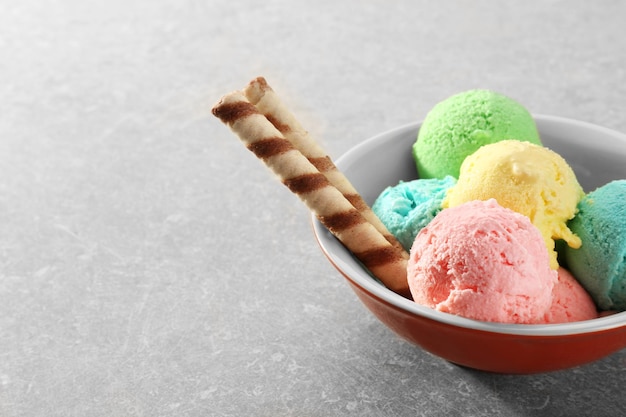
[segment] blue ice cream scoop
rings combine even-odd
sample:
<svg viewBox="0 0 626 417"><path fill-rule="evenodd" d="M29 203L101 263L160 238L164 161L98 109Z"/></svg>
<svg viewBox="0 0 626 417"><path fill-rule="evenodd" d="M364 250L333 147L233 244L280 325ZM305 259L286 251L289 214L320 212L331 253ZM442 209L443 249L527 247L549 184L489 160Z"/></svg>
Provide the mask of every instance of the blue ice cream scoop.
<svg viewBox="0 0 626 417"><path fill-rule="evenodd" d="M456 179L450 175L440 179L436 178L428 179L418 179L410 181L402 181L394 186L387 187L378 197L372 206L373 211L387 228L391 232L407 251L409 251L419 231L423 228L442 210L441 206L448 189L456 183Z"/></svg>

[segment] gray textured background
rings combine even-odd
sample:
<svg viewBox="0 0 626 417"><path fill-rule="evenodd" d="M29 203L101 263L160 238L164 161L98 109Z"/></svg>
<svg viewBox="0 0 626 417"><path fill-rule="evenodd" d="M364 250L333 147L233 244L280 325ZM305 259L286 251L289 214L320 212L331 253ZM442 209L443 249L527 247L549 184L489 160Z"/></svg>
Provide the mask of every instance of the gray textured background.
<svg viewBox="0 0 626 417"><path fill-rule="evenodd" d="M623 33L625 1L326 1L101 1L4 1L0 21L0 416L453 416L569 416L576 415L615 416L625 409L626 350L578 369L533 376L492 375L453 366L399 339L365 310L337 272L326 261L313 238L307 211L210 112L210 107L226 92L243 87L251 78L263 74L311 132L335 158L372 135L421 119L436 102L467 88L489 88L512 96L534 112L576 118L626 132L626 44Z"/></svg>

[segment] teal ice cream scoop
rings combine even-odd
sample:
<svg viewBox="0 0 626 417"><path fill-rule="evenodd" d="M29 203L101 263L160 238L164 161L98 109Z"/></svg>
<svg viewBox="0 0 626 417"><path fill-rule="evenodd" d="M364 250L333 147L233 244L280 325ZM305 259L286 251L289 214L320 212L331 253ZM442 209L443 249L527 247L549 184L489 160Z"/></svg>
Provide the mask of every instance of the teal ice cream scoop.
<svg viewBox="0 0 626 417"><path fill-rule="evenodd" d="M579 202L577 215L567 224L571 230L580 237L582 244L579 249L563 247L563 253L567 267L592 297L601 310L626 310L626 180L615 180L604 185L591 192Z"/></svg>

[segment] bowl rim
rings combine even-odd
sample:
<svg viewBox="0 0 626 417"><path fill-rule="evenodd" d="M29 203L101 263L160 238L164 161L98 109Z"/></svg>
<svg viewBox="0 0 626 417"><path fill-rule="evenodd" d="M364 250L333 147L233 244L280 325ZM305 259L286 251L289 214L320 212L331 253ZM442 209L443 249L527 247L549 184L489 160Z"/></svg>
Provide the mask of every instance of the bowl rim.
<svg viewBox="0 0 626 417"><path fill-rule="evenodd" d="M373 296L395 307L411 314L444 324L484 332L523 336L552 337L602 332L626 326L626 311L620 312L590 320L574 322L553 324L511 324L473 320L456 315L439 311L420 305L393 292L385 287L363 269L355 260L354 265L349 265L332 253L329 243L333 242L354 259L345 247L311 214L311 221L315 238L323 253L334 267L347 279ZM337 159L335 163L340 170L344 165L376 147L376 145L389 139L415 130L416 135L422 121L418 121L402 125L375 135L354 146ZM626 135L611 129L583 121L557 116L538 114L532 114L538 125L549 124L576 126L600 132L626 144Z"/></svg>

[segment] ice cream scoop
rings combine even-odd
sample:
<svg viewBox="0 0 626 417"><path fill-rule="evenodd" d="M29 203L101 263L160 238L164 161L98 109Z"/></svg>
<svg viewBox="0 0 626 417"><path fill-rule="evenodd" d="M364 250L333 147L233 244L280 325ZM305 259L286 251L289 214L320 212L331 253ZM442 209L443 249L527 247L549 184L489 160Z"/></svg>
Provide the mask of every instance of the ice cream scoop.
<svg viewBox="0 0 626 417"><path fill-rule="evenodd" d="M455 207L442 210L417 236L411 250L407 273L410 291L415 302L442 311L477 320L508 323L542 323L552 303L552 291L557 279L557 270L550 268L550 259L540 232L527 217L499 205L494 198L486 201L475 200Z"/></svg>
<svg viewBox="0 0 626 417"><path fill-rule="evenodd" d="M409 251L418 232L430 222L442 209L441 205L448 189L456 183L456 179L450 176L440 179L420 179L409 181L402 181L394 186L387 187L378 197L372 206L372 209L386 227L396 238L408 252Z"/></svg>
<svg viewBox="0 0 626 417"><path fill-rule="evenodd" d="M586 289L602 310L626 310L626 180L615 180L597 188L580 201L577 215L568 223L571 230L579 236L583 243L579 248L564 247L563 252L564 258L571 272Z"/></svg>
<svg viewBox="0 0 626 417"><path fill-rule="evenodd" d="M473 153L481 146L503 140L512 139L542 144L534 120L529 112L518 102L504 95L488 90L476 89L456 94L436 104L426 116L418 133L417 139L412 148L413 155L420 178L443 178L448 175L458 178L460 168L464 158Z"/></svg>
<svg viewBox="0 0 626 417"><path fill-rule="evenodd" d="M595 303L591 297L571 273L563 267L559 267L558 271L558 281L556 282L552 292L552 304L545 316L545 323L553 324L580 321L593 319L599 316Z"/></svg>
<svg viewBox="0 0 626 417"><path fill-rule="evenodd" d="M567 226L567 222L574 217L578 203L584 195L584 191L578 182L572 169L560 155L548 148L527 142L507 140L483 146L463 162L457 184L450 188L442 207L454 207L472 200L487 200L493 198L501 205L524 215L540 230L550 254L552 269L558 268L555 240L562 239L570 246L575 248L580 246L581 240Z"/></svg>

